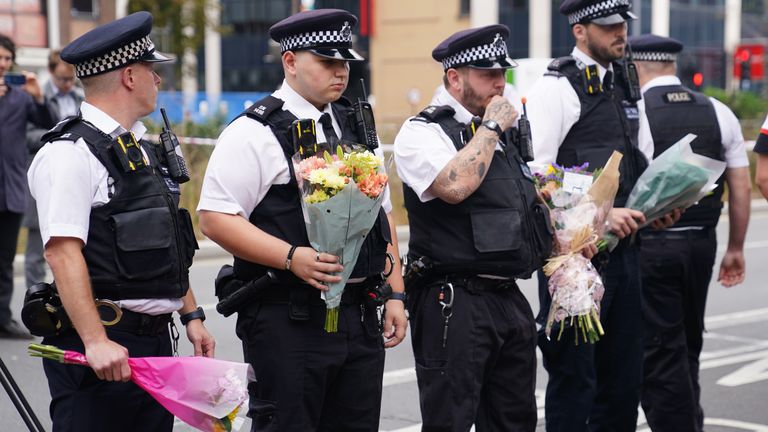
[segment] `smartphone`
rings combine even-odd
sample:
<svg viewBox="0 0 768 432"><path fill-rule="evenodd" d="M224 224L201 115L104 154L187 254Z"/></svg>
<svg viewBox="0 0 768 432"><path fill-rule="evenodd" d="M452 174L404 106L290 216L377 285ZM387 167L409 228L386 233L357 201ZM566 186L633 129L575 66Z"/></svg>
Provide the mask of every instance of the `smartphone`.
<svg viewBox="0 0 768 432"><path fill-rule="evenodd" d="M4 76L4 83L7 85L20 86L26 84L26 78L23 74L11 73L6 73Z"/></svg>

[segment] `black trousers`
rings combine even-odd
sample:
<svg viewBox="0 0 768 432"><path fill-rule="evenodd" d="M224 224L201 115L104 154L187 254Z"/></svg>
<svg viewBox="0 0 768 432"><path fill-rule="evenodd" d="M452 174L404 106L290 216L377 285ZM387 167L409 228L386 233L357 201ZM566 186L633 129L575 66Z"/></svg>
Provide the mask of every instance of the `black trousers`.
<svg viewBox="0 0 768 432"><path fill-rule="evenodd" d="M443 334L445 323L439 297L443 281L409 291L409 308L411 332L420 397L423 431L469 431L474 422L477 432L492 431L535 431L537 416L534 392L536 372L535 349L535 324L530 306L514 282L448 278L454 288L452 315L449 320L446 344L443 348Z"/></svg>
<svg viewBox="0 0 768 432"><path fill-rule="evenodd" d="M324 304L318 299L309 303L309 320L290 319L288 304L280 302L255 303L237 314L237 334L242 342L245 361L253 366L257 381L249 385L250 402L248 415L252 420L252 431L361 431L378 432L384 365L384 349L375 309L365 309L359 304L344 304L340 307L338 333L327 333L324 329L326 310Z"/></svg>
<svg viewBox="0 0 768 432"><path fill-rule="evenodd" d="M10 307L13 291L13 262L15 257L17 242L23 214L5 211L0 211L0 325L7 325L12 318Z"/></svg>
<svg viewBox="0 0 768 432"><path fill-rule="evenodd" d="M172 431L174 420L173 416L145 391L132 382L110 382L99 380L91 369L83 366L63 364L49 360L42 360L51 395L50 414L53 424L53 432L97 432ZM153 336L140 336L129 333L111 330L107 330L108 337L115 342L127 348L131 357L172 356L170 337L168 330ZM82 342L74 330L69 330L61 335L43 338L43 343L57 346L62 349L85 353Z"/></svg>
<svg viewBox="0 0 768 432"><path fill-rule="evenodd" d="M550 432L571 431L636 431L637 413L640 394L642 358L641 290L639 255L638 247L620 245L610 256L610 260L602 271L605 293L601 303L601 322L606 334L595 344L581 342L574 344L575 335L572 327L565 328L559 342L554 336L559 332L559 327L552 331L552 340L547 339L542 328L539 332L539 344L543 357L543 364L549 375L545 403L546 430ZM545 320L551 303L545 277L539 274L539 289L541 304L539 320Z"/></svg>
<svg viewBox="0 0 768 432"><path fill-rule="evenodd" d="M699 356L702 349L706 300L717 248L716 231L712 228L703 230L667 233L654 233L652 237L643 237L642 247L643 297L643 309L645 324L642 403L649 425L653 431L670 431L681 432L702 430L704 417L700 402L699 369Z"/></svg>

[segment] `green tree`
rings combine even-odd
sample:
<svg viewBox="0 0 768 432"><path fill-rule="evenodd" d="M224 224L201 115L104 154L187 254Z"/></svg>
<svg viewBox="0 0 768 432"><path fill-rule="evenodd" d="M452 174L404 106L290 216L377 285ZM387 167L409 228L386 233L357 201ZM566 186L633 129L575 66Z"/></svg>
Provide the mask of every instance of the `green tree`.
<svg viewBox="0 0 768 432"><path fill-rule="evenodd" d="M182 59L186 50L190 50L196 54L204 43L206 25L210 24L206 11L212 8L221 8L217 3L211 0L128 0L128 13L146 11L151 13L154 19L153 24L156 32L161 29L161 34L167 38L167 45L164 49L175 55L178 59ZM196 70L184 70L183 73L196 75ZM183 65L180 60L175 66L179 70ZM218 32L224 32L224 29L216 25Z"/></svg>

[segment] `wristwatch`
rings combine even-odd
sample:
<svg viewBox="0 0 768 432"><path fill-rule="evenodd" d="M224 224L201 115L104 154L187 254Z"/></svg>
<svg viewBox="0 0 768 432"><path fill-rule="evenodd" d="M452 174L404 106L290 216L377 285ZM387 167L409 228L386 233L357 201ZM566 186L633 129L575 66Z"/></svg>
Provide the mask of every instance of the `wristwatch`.
<svg viewBox="0 0 768 432"><path fill-rule="evenodd" d="M407 295L403 292L392 292L389 298L389 300L399 300L403 302L404 304L406 301Z"/></svg>
<svg viewBox="0 0 768 432"><path fill-rule="evenodd" d="M495 132L500 137L502 136L503 132L499 124L496 122L492 120L485 120L481 125Z"/></svg>
<svg viewBox="0 0 768 432"><path fill-rule="evenodd" d="M191 321L196 319L200 319L202 323L206 318L204 311L202 307L198 306L197 309L188 313L181 315L180 318L181 323L185 326Z"/></svg>

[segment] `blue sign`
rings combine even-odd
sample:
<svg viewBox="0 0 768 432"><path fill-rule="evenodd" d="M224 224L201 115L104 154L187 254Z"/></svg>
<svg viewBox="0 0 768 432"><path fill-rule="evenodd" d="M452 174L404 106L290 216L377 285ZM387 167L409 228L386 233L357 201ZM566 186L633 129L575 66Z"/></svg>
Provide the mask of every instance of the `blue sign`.
<svg viewBox="0 0 768 432"><path fill-rule="evenodd" d="M194 122L204 122L211 118L219 116L227 123L233 119L245 109L268 94L261 92L224 92L216 99L210 97L204 92L197 92L191 100L185 101L182 92L176 91L160 91L158 95L157 109L148 117L153 121L159 123L163 121L159 109L164 107L171 122L178 123L185 119Z"/></svg>

